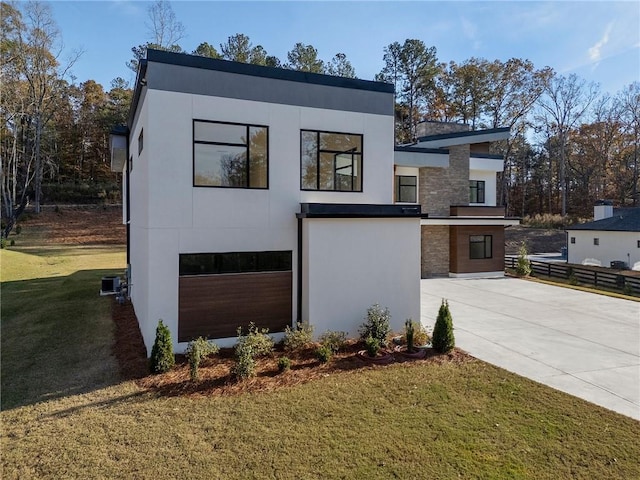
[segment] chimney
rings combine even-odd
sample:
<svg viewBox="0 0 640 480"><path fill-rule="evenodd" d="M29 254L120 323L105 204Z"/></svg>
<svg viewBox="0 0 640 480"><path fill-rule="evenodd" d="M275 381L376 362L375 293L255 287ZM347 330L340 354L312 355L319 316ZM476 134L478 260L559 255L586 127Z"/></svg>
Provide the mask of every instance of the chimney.
<svg viewBox="0 0 640 480"><path fill-rule="evenodd" d="M613 206L611 201L607 200L600 200L595 203L594 209L594 221L612 217L613 215Z"/></svg>

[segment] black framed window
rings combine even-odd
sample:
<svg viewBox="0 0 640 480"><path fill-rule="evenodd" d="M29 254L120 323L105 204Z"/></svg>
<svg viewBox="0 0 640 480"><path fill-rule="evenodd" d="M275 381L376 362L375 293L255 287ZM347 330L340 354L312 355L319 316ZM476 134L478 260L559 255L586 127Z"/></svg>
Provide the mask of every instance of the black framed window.
<svg viewBox="0 0 640 480"><path fill-rule="evenodd" d="M470 180L470 203L485 203L485 181L474 180Z"/></svg>
<svg viewBox="0 0 640 480"><path fill-rule="evenodd" d="M193 120L193 186L263 189L268 188L268 127L263 126L200 120Z"/></svg>
<svg viewBox="0 0 640 480"><path fill-rule="evenodd" d="M570 243L573 244L577 243L576 242L576 237L571 237L570 239Z"/></svg>
<svg viewBox="0 0 640 480"><path fill-rule="evenodd" d="M492 235L472 235L469 237L470 255L470 259L488 259L492 258Z"/></svg>
<svg viewBox="0 0 640 480"><path fill-rule="evenodd" d="M599 238L594 238L593 240L593 244L597 246L599 245Z"/></svg>
<svg viewBox="0 0 640 480"><path fill-rule="evenodd" d="M262 272L287 271L292 271L292 251L265 251L263 252L239 252L179 254L179 275L207 275Z"/></svg>
<svg viewBox="0 0 640 480"><path fill-rule="evenodd" d="M395 175L395 192L396 202L407 203L416 203L417 199L417 177L415 176Z"/></svg>
<svg viewBox="0 0 640 480"><path fill-rule="evenodd" d="M138 154L140 155L143 150L144 144L143 139L144 141L143 130L142 128L141 130L138 139Z"/></svg>
<svg viewBox="0 0 640 480"><path fill-rule="evenodd" d="M362 157L363 135L344 133L301 130L301 190L345 191L362 192Z"/></svg>

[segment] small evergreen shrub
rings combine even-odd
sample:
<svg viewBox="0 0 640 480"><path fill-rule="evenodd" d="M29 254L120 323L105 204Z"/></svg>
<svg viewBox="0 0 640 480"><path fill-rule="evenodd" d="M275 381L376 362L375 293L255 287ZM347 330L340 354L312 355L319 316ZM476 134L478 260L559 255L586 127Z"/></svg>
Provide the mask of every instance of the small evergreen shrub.
<svg viewBox="0 0 640 480"><path fill-rule="evenodd" d="M316 356L321 363L328 363L331 358L333 353L331 349L328 346L322 345L317 348L315 352Z"/></svg>
<svg viewBox="0 0 640 480"><path fill-rule="evenodd" d="M193 382L198 381L198 372L201 361L210 355L218 353L219 347L214 343L207 340L202 337L198 337L197 339L189 343L185 353L190 365L190 377Z"/></svg>
<svg viewBox="0 0 640 480"><path fill-rule="evenodd" d="M150 358L150 369L152 373L163 373L169 371L175 364L175 360L172 343L171 334L167 326L164 325L162 319L160 319L156 330L156 335Z"/></svg>
<svg viewBox="0 0 640 480"><path fill-rule="evenodd" d="M520 247L519 251L516 268L516 274L520 277L528 277L531 273L531 263L527 256L528 254L526 246L523 241Z"/></svg>
<svg viewBox="0 0 640 480"><path fill-rule="evenodd" d="M246 343L237 343L235 349L235 364L232 369L232 374L239 380L243 380L251 377L255 375L255 364L254 353L250 345Z"/></svg>
<svg viewBox="0 0 640 480"><path fill-rule="evenodd" d="M330 330L322 334L319 338L319 342L324 346L328 347L333 353L337 353L345 347L347 342L347 333L342 331L330 331Z"/></svg>
<svg viewBox="0 0 640 480"><path fill-rule="evenodd" d="M569 277L569 284L575 286L579 285L579 282L576 276L572 273Z"/></svg>
<svg viewBox="0 0 640 480"><path fill-rule="evenodd" d="M454 348L455 344L453 329L452 319L447 300L443 299L440 307L434 328L432 342L433 347L437 352L442 353L448 352Z"/></svg>
<svg viewBox="0 0 640 480"><path fill-rule="evenodd" d="M288 325L285 329L285 335L283 341L284 350L290 352L293 351L300 350L313 341L313 326L298 322L295 329L291 329Z"/></svg>
<svg viewBox="0 0 640 480"><path fill-rule="evenodd" d="M291 365L291 360L287 357L280 357L278 361L278 368L280 372L288 371L290 369Z"/></svg>
<svg viewBox="0 0 640 480"><path fill-rule="evenodd" d="M406 341L407 349L410 352L414 350L414 343L415 329L414 322L410 319L405 320L405 337Z"/></svg>
<svg viewBox="0 0 640 480"><path fill-rule="evenodd" d="M390 327L390 320L391 316L389 312L388 308L382 308L377 304L375 304L367 310L367 316L359 331L362 340L366 341L369 336L377 340L380 346L386 346L387 342L387 338L391 330Z"/></svg>
<svg viewBox="0 0 640 480"><path fill-rule="evenodd" d="M237 331L238 337L238 341L236 345L236 351L239 345L246 345L252 353L253 357L266 356L272 353L274 346L273 339L268 334L268 329L264 328L260 329L252 322L248 326L247 335L242 335L242 328L238 327Z"/></svg>
<svg viewBox="0 0 640 480"><path fill-rule="evenodd" d="M370 336L365 340L365 349L367 353L370 357L376 357L380 349L380 343L378 339Z"/></svg>
<svg viewBox="0 0 640 480"><path fill-rule="evenodd" d="M16 240L12 239L10 241L10 246L15 246L15 241Z"/></svg>

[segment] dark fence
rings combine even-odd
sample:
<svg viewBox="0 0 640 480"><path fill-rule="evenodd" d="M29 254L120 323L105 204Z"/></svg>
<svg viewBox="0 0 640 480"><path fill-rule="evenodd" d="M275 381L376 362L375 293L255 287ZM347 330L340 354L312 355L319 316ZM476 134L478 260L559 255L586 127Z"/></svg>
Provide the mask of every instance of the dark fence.
<svg viewBox="0 0 640 480"><path fill-rule="evenodd" d="M531 269L534 274L573 281L583 285L589 285L636 294L640 294L640 277L631 276L621 272L606 272L579 266L563 263L531 261ZM505 257L505 268L516 268L518 259L515 257Z"/></svg>

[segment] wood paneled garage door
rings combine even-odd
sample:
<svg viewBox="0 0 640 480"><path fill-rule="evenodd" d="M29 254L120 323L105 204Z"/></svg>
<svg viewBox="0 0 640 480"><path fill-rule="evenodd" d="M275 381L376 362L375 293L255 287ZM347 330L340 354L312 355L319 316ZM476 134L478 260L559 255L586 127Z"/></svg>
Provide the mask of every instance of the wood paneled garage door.
<svg viewBox="0 0 640 480"><path fill-rule="evenodd" d="M236 336L238 326L246 327L252 321L259 327L268 328L270 332L280 332L292 324L292 284L291 251L283 252L240 252L205 254L180 254L179 306L178 342L187 342L199 336L210 338L222 338Z"/></svg>

